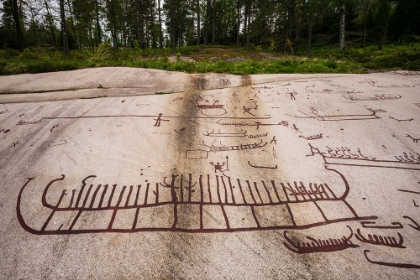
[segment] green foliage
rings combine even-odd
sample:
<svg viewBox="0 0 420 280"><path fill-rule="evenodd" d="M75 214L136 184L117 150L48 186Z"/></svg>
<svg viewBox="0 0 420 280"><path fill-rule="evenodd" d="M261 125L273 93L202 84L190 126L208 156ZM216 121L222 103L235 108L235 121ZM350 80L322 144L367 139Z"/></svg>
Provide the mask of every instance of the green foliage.
<svg viewBox="0 0 420 280"><path fill-rule="evenodd" d="M139 49L139 44L138 40L134 40L133 43L133 47L135 51L138 51Z"/></svg>
<svg viewBox="0 0 420 280"><path fill-rule="evenodd" d="M7 59L11 59L18 56L19 55L19 51L15 49L0 49L0 58Z"/></svg>
<svg viewBox="0 0 420 280"><path fill-rule="evenodd" d="M294 49L293 42L288 38L287 37L286 42L287 48L290 53L292 54L294 53Z"/></svg>
<svg viewBox="0 0 420 280"><path fill-rule="evenodd" d="M105 42L105 43L100 44L93 54L90 58L91 61L98 61L111 59L110 58L113 51L113 50L109 42Z"/></svg>
<svg viewBox="0 0 420 280"><path fill-rule="evenodd" d="M274 52L276 49L276 44L275 40L271 39L270 40L270 45L268 49L269 51Z"/></svg>
<svg viewBox="0 0 420 280"><path fill-rule="evenodd" d="M190 73L205 73L209 72L237 74L288 73L365 73L366 69L383 70L403 69L420 71L420 43L413 43L405 45L385 46L383 50L379 50L374 46L362 48L350 47L341 52L335 47L313 48L311 57L297 56L289 56L262 58L255 52L247 52L232 48L215 49L202 47L177 49L179 58L182 52L189 52L191 58L196 58L196 62L190 62L179 59L174 62L169 61L168 56L171 52L164 49L147 49L136 51L130 48L114 51L108 42L99 46L95 52L86 49L73 51L67 56L57 51L38 48L28 49L21 53L13 50L0 50L0 75L50 72L95 67L113 66L136 67L167 70L172 71L182 71ZM218 54L224 59L211 62L209 58ZM245 57L247 60L227 60L233 57Z"/></svg>
<svg viewBox="0 0 420 280"><path fill-rule="evenodd" d="M199 46L188 46L177 48L176 51L183 54L184 55L190 55L197 52L201 51L203 48L203 46L201 45Z"/></svg>

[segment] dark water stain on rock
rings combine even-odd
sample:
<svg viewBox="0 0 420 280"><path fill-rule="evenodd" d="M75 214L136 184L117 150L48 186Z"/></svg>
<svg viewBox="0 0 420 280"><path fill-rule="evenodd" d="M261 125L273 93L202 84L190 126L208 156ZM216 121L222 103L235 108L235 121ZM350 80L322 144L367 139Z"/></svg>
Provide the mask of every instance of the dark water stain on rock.
<svg viewBox="0 0 420 280"><path fill-rule="evenodd" d="M242 76L241 77L241 85L244 86L249 86L253 84L253 83L252 79L250 75L244 75Z"/></svg>
<svg viewBox="0 0 420 280"><path fill-rule="evenodd" d="M181 189L185 200L188 196L189 188L189 174L195 175L199 170L203 163L196 160L187 159L186 152L196 141L199 125L194 119L198 116L199 111L196 105L196 100L199 99L199 90L205 87L204 75L191 78L187 92L183 93L183 101L180 105L177 112L179 117L174 119L174 125L175 129L172 133L170 142L171 150L169 157L173 163L168 175L175 176L176 198L177 202L181 200ZM163 252L161 258L165 260L166 267L159 271L159 277L163 279L173 278L182 279L182 276L178 274L183 261L188 254L193 254L191 246L182 237L183 233L163 233L162 238L166 245L167 250ZM175 220L174 227L191 228L196 227L196 219L199 209L187 204L177 206L175 202L175 212L167 211L162 214L161 218L165 217L169 220L173 220L175 214ZM188 238L193 238L191 234L186 234Z"/></svg>

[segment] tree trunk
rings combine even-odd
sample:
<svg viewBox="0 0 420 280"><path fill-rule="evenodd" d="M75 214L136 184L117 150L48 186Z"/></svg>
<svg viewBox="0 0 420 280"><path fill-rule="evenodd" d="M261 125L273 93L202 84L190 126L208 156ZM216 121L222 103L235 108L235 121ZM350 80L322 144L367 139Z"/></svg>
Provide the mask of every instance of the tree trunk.
<svg viewBox="0 0 420 280"><path fill-rule="evenodd" d="M215 45L216 35L215 27L216 23L216 2L217 1L213 0L213 4L212 19L212 40L211 44L214 45Z"/></svg>
<svg viewBox="0 0 420 280"><path fill-rule="evenodd" d="M178 42L178 46L181 47L182 47L182 21L179 26L179 31L177 39L179 40Z"/></svg>
<svg viewBox="0 0 420 280"><path fill-rule="evenodd" d="M240 20L241 18L240 7L241 9L239 0L237 0L237 34L236 43L237 47L239 47L240 41Z"/></svg>
<svg viewBox="0 0 420 280"><path fill-rule="evenodd" d="M63 41L63 51L66 56L69 52L68 40L67 33L66 20L65 15L64 4L64 0L60 0L60 10L61 26L61 30Z"/></svg>
<svg viewBox="0 0 420 280"><path fill-rule="evenodd" d="M310 56L311 54L311 47L312 35L312 31L313 25L312 21L309 22L308 33L307 47L306 52L307 56Z"/></svg>
<svg viewBox="0 0 420 280"><path fill-rule="evenodd" d="M144 28L145 44L145 48L148 48L150 45L150 19L146 13L147 11L145 7L144 12L144 16L143 14L144 22Z"/></svg>
<svg viewBox="0 0 420 280"><path fill-rule="evenodd" d="M367 34L367 24L369 12L375 0L361 0L362 9L363 15L363 28L362 43L362 47L365 47L366 40Z"/></svg>
<svg viewBox="0 0 420 280"><path fill-rule="evenodd" d="M379 50L382 50L383 46L385 43L388 30L390 15L390 4L388 0L380 0L379 5L377 13L375 20L375 31L377 38L378 46Z"/></svg>
<svg viewBox="0 0 420 280"><path fill-rule="evenodd" d="M163 38L162 27L161 10L161 3L160 1L162 0L158 0L158 4L159 8L158 6L159 11L158 9L159 25L159 47L162 48L163 48Z"/></svg>
<svg viewBox="0 0 420 280"><path fill-rule="evenodd" d="M210 0L207 0L206 3L207 4L206 11L206 16L204 28L204 45L207 45L208 43L208 29L210 17L210 9L211 5L210 4Z"/></svg>
<svg viewBox="0 0 420 280"><path fill-rule="evenodd" d="M286 39L287 37L286 44L286 48L289 53L293 53L294 51L295 31L295 5L296 5L294 0L292 0L289 7L288 8L288 17L287 26Z"/></svg>
<svg viewBox="0 0 420 280"><path fill-rule="evenodd" d="M150 44L150 33L149 22L147 18L145 20L145 33L144 31L145 37L145 48L148 48Z"/></svg>
<svg viewBox="0 0 420 280"><path fill-rule="evenodd" d="M154 7L151 7L150 10L150 19L149 36L151 37L151 41L150 45L152 48L156 48L156 37L155 28Z"/></svg>
<svg viewBox="0 0 420 280"><path fill-rule="evenodd" d="M21 25L18 7L17 2L17 0L12 0L11 3L11 9L13 14L13 18L15 23L16 33L18 46L18 50L21 52L22 52L25 46L23 34L21 29Z"/></svg>
<svg viewBox="0 0 420 280"><path fill-rule="evenodd" d="M93 29L92 22L90 22L89 27L89 34L90 42L92 47L92 51L94 51L95 47L94 33Z"/></svg>
<svg viewBox="0 0 420 280"><path fill-rule="evenodd" d="M47 21L49 24L50 29L52 37L54 48L56 48L56 41L54 29L53 23L53 19L51 14L49 8L48 2L45 0L44 2L47 12Z"/></svg>
<svg viewBox="0 0 420 280"><path fill-rule="evenodd" d="M144 2L143 0L139 0L138 3L138 9L137 14L138 12L139 30L140 34L139 35L139 42L142 49L144 49L146 44L145 39L144 20L144 14L143 9L145 9Z"/></svg>
<svg viewBox="0 0 420 280"><path fill-rule="evenodd" d="M363 37L362 46L365 47L366 40L367 26L367 13L365 13L363 17Z"/></svg>
<svg viewBox="0 0 420 280"><path fill-rule="evenodd" d="M249 7L248 1L246 4L245 2L244 19L244 34L242 46L246 45L246 41L248 34L248 23L249 11L248 7Z"/></svg>
<svg viewBox="0 0 420 280"><path fill-rule="evenodd" d="M300 32L300 26L299 21L295 26L295 31L294 44L294 48L296 52L299 46Z"/></svg>
<svg viewBox="0 0 420 280"><path fill-rule="evenodd" d="M99 5L98 0L95 1L96 24L97 40L97 45L98 47L100 43L101 45L102 40L101 35L101 30L99 20Z"/></svg>
<svg viewBox="0 0 420 280"><path fill-rule="evenodd" d="M176 22L175 5L175 1L173 0L169 0L171 1L170 8L170 20L171 28L170 26L171 34L171 40L172 50L175 51L176 49L177 40L176 39Z"/></svg>
<svg viewBox="0 0 420 280"><path fill-rule="evenodd" d="M67 5L69 9L70 19L72 31L73 37L75 41L75 45L78 46L77 34L76 33L74 22L73 15L74 14L70 1L67 0Z"/></svg>
<svg viewBox="0 0 420 280"><path fill-rule="evenodd" d="M111 29L111 34L113 45L113 47L116 51L118 48L118 37L116 17L115 10L114 1L108 1L110 2L110 6L111 12L110 10L111 16L111 22L112 20Z"/></svg>
<svg viewBox="0 0 420 280"><path fill-rule="evenodd" d="M253 3L250 3L248 9L248 19L247 28L246 45L246 51L250 50L249 49L250 37L249 30L250 32L251 15L251 4Z"/></svg>
<svg viewBox="0 0 420 280"><path fill-rule="evenodd" d="M129 7L128 0L125 0L124 4L124 20L122 28L122 40L124 47L127 47L128 38L128 34L129 32L127 29L128 13Z"/></svg>
<svg viewBox="0 0 420 280"><path fill-rule="evenodd" d="M197 45L200 45L200 33L201 35L200 26L201 22L200 21L200 5L199 0L196 0L197 10Z"/></svg>
<svg viewBox="0 0 420 280"><path fill-rule="evenodd" d="M340 51L344 51L343 50L345 46L345 5L346 4L342 3L340 11L340 26L339 43Z"/></svg>

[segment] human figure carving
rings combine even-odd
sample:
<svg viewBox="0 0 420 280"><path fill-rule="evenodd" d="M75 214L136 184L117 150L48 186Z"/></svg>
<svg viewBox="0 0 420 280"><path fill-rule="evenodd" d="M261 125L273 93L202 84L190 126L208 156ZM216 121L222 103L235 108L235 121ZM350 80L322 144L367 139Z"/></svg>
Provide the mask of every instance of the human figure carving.
<svg viewBox="0 0 420 280"><path fill-rule="evenodd" d="M215 164L212 162L209 163L215 167L215 172L216 174L218 170L219 171L222 173L224 171L226 171L221 169L223 168L225 164L223 161L223 164L221 164L218 162Z"/></svg>

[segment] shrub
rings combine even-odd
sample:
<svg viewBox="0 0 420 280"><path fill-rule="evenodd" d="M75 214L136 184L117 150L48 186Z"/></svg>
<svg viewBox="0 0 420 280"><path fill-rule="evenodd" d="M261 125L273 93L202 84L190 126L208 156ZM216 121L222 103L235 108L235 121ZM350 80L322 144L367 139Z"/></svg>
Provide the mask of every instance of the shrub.
<svg viewBox="0 0 420 280"><path fill-rule="evenodd" d="M111 58L112 52L113 51L112 47L109 42L105 42L101 44L100 44L93 54L90 58L91 61L96 61L107 60Z"/></svg>

